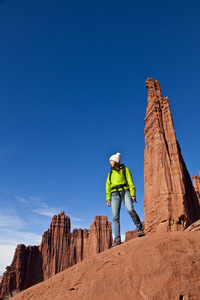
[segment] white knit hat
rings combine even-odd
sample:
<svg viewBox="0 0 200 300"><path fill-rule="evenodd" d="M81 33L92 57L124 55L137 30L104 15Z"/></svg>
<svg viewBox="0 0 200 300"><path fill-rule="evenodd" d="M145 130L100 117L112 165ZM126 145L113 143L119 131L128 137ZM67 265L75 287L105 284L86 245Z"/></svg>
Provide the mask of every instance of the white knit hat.
<svg viewBox="0 0 200 300"><path fill-rule="evenodd" d="M121 154L119 153L117 153L113 155L108 159L114 161L117 163L120 163L121 159L120 158Z"/></svg>

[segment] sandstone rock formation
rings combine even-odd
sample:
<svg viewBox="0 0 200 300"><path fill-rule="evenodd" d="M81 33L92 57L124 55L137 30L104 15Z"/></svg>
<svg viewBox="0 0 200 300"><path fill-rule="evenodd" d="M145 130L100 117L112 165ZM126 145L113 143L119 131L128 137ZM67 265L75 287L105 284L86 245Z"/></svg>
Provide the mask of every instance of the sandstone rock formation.
<svg viewBox="0 0 200 300"><path fill-rule="evenodd" d="M56 274L85 259L110 248L112 244L112 236L111 223L107 221L107 217L103 216L96 216L89 230L75 229L71 234L70 229L70 219L62 211L60 215L54 216L50 225L50 227L43 235L40 246L32 246L18 245L15 251L14 257L11 266L7 268L6 272L3 274L3 278L0 284L0 299L4 299L6 295L12 295L12 292L17 290L21 291L35 284L47 279Z"/></svg>
<svg viewBox="0 0 200 300"><path fill-rule="evenodd" d="M42 262L42 267L43 279L45 280L55 274L68 268L70 265L69 249L71 240L71 234L70 229L71 231L70 221L69 217L64 214L64 212L61 212L60 215L53 216L52 221L48 230L43 234L41 243L39 247L39 252L41 256Z"/></svg>
<svg viewBox="0 0 200 300"><path fill-rule="evenodd" d="M144 200L145 224L146 232L162 232L182 230L186 228L191 224L200 218L200 209L198 200L187 169L182 156L180 147L176 139L169 103L167 97L163 98L161 92L161 88L158 81L150 78L146 82L146 86L148 90L148 106L146 111L145 126L145 140L144 163L144 185L145 189Z"/></svg>
<svg viewBox="0 0 200 300"><path fill-rule="evenodd" d="M6 271L4 272L2 280L0 284L0 299L4 299L6 295L12 295L13 291L17 290L21 291L43 280L42 271L42 263L40 254L37 246L30 246L26 247L26 246L21 244L17 246L11 266L8 266Z"/></svg>
<svg viewBox="0 0 200 300"><path fill-rule="evenodd" d="M144 300L158 300L162 299L173 300L198 300L200 293L200 231L187 232L185 231L178 232L146 235L145 237L134 239L128 242L90 258L64 271L37 285L30 288L15 296L13 300L77 300L85 300L92 299L99 300L106 299L125 300L129 299Z"/></svg>
<svg viewBox="0 0 200 300"><path fill-rule="evenodd" d="M200 204L200 170L199 172L199 176L197 175L198 176L193 175L192 177L194 184L195 191L199 202Z"/></svg>
<svg viewBox="0 0 200 300"><path fill-rule="evenodd" d="M84 230L80 229L72 231L72 235L70 247L71 266L97 253L103 252L104 251L110 248L112 244L112 233L111 222L107 222L107 217L103 216L96 216L89 230Z"/></svg>

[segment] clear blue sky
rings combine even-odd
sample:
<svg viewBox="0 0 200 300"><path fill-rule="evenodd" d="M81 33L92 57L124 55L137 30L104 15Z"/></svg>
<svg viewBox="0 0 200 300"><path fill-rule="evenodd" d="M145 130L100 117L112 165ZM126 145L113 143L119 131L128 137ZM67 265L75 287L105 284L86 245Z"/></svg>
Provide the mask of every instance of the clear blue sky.
<svg viewBox="0 0 200 300"><path fill-rule="evenodd" d="M182 149L182 153L190 174L197 175L200 168L200 145L199 132L200 90L199 86L200 74L200 0L154 0L127 1L61 0L0 0L0 129L1 133L0 156L0 275L4 270L6 265L10 265L16 245L22 243L29 245L39 245L44 231L48 229L53 215L64 211L71 218L72 228L89 228L96 215L107 215L112 220L111 210L105 205L105 183L109 167L109 156L117 152L122 153L122 161L132 172L137 192L137 202L135 209L144 221L143 197L144 193L143 171L144 149L144 121L147 103L146 79L152 77L160 81L163 97L168 95L177 137ZM123 207L121 217L122 234L135 228Z"/></svg>

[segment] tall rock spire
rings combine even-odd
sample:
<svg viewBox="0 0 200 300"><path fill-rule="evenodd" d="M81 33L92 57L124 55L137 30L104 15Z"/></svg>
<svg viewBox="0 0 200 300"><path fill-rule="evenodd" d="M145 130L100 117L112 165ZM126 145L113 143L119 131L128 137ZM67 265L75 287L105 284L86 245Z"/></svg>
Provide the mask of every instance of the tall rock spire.
<svg viewBox="0 0 200 300"><path fill-rule="evenodd" d="M145 189L144 200L145 224L145 228L147 232L161 232L182 230L200 218L200 209L198 200L187 169L181 154L181 150L176 138L169 103L167 97L163 98L161 92L161 88L159 82L151 78L146 80L146 86L148 90L148 104L146 112L145 125L145 140L144 163L144 185Z"/></svg>

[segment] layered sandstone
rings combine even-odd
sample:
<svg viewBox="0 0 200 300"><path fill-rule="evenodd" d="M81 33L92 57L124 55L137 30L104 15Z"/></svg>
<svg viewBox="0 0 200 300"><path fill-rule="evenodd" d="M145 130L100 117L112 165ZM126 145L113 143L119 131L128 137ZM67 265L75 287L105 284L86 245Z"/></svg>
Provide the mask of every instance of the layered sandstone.
<svg viewBox="0 0 200 300"><path fill-rule="evenodd" d="M25 289L43 280L42 265L41 256L39 252L39 246L30 246L26 247L25 245L21 244L16 247L15 252L11 266L8 266L5 271L0 285L0 299L3 299L5 295L12 295L12 292L16 290L20 291Z"/></svg>
<svg viewBox="0 0 200 300"><path fill-rule="evenodd" d="M70 265L69 260L70 262L69 252L69 248L71 240L71 232L70 221L69 217L64 214L64 212L61 212L60 215L53 216L52 221L49 228L43 235L41 243L39 247L39 252L41 256L42 260L42 264L43 276L44 280L45 280L55 274L68 268Z"/></svg>
<svg viewBox="0 0 200 300"><path fill-rule="evenodd" d="M112 244L112 236L111 223L107 221L107 217L103 216L96 216L89 230L75 229L71 234L70 218L62 212L58 215L53 217L49 229L45 232L44 232L40 246L33 246L17 245L12 263L7 269L0 284L0 299L4 299L8 295L12 295L13 292L17 291L21 291L35 284L47 279L56 274L83 260L96 254L109 249Z"/></svg>
<svg viewBox="0 0 200 300"><path fill-rule="evenodd" d="M71 236L70 253L70 257L71 259L70 264L71 266L85 259L103 251L107 250L111 247L112 243L112 233L111 222L108 222L106 216L96 216L89 230L85 230L79 229L73 231Z"/></svg>
<svg viewBox="0 0 200 300"><path fill-rule="evenodd" d="M195 191L199 202L200 204L200 170L199 172L199 177L197 174L196 176L194 175L193 174L192 178L194 185Z"/></svg>
<svg viewBox="0 0 200 300"><path fill-rule="evenodd" d="M146 86L148 90L148 106L146 111L145 126L145 140L144 163L144 185L145 189L144 200L145 224L146 232L162 232L182 230L200 218L200 209L198 200L192 184L191 179L181 154L181 150L176 138L169 103L167 97L163 98L161 92L161 88L159 82L151 78L146 81Z"/></svg>
<svg viewBox="0 0 200 300"><path fill-rule="evenodd" d="M99 300L106 299L125 300L129 299L144 300L159 300L163 299L172 300L178 299L187 300L199 300L200 290L200 231L187 232L185 231L178 232L146 235L145 237L135 239L94 256L64 271L37 285L30 288L15 296L12 300L69 300L85 300L92 299Z"/></svg>

